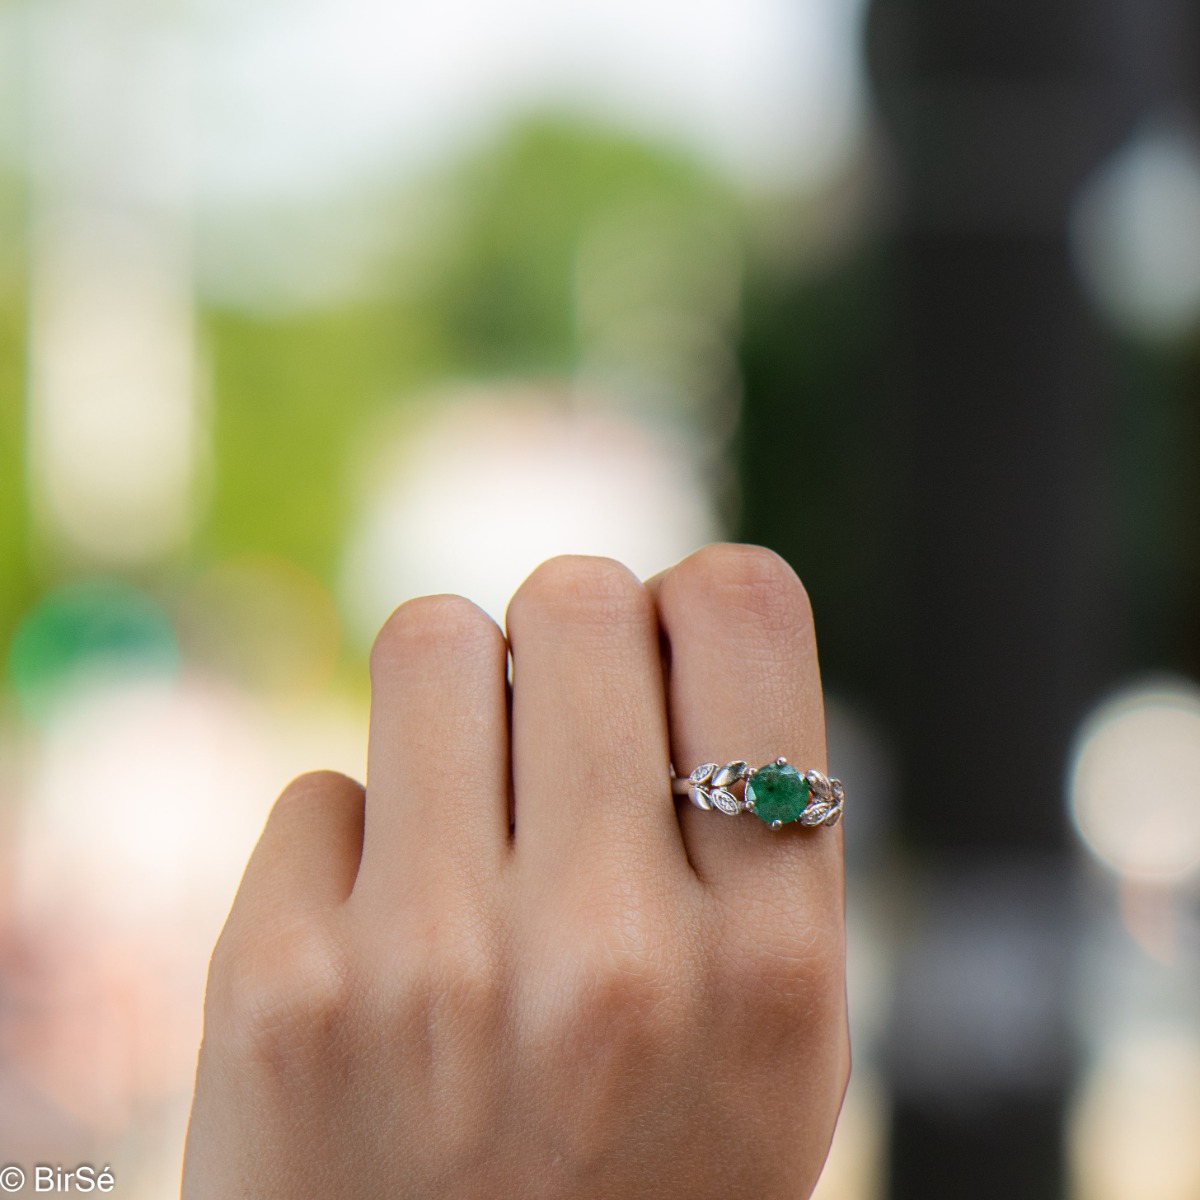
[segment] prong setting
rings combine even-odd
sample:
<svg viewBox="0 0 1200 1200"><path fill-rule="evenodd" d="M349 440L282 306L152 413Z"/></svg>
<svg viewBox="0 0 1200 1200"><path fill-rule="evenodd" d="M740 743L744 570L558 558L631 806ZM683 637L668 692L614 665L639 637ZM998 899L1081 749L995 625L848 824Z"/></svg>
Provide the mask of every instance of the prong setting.
<svg viewBox="0 0 1200 1200"><path fill-rule="evenodd" d="M733 760L724 764L710 762L699 765L684 780L677 777L673 764L668 764L672 793L687 795L692 804L704 811L718 810L733 817L746 811L755 814L775 832L794 822L805 827L834 826L840 821L844 810L845 790L841 782L814 768L802 772L791 766L786 756L779 756L762 767L753 767L743 760ZM740 797L734 790L739 784L744 785Z"/></svg>

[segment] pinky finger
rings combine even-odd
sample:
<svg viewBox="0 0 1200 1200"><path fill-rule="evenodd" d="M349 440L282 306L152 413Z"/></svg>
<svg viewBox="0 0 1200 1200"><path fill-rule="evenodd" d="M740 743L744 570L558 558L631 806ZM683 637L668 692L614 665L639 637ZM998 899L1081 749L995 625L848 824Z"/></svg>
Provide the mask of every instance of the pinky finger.
<svg viewBox="0 0 1200 1200"><path fill-rule="evenodd" d="M268 926L337 906L345 900L353 887L362 853L365 791L361 784L340 772L321 770L298 775L283 790L272 807L264 829L248 863L234 903L233 916L244 910Z"/></svg>

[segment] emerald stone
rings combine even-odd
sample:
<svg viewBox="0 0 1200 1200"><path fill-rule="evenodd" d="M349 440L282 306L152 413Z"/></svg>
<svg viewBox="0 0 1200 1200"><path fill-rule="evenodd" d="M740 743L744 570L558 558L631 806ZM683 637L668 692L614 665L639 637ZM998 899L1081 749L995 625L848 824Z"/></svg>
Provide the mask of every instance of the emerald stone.
<svg viewBox="0 0 1200 1200"><path fill-rule="evenodd" d="M797 820L809 805L810 787L807 779L794 766L771 763L758 769L746 785L746 801L752 802L755 815L768 824L779 822L784 824Z"/></svg>

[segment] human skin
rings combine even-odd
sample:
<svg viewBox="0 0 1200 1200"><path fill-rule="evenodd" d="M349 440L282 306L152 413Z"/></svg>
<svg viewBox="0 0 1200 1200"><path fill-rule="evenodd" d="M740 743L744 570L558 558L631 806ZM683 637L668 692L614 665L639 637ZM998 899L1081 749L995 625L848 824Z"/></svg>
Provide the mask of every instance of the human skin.
<svg viewBox="0 0 1200 1200"><path fill-rule="evenodd" d="M280 1200L309 1195L412 1200L603 1198L798 1200L811 1194L825 1159L848 1076L841 828L768 827L756 818L701 811L670 792L668 762L685 774L702 761L765 763L781 754L801 768L826 769L823 708L811 611L803 585L779 556L755 546L709 545L645 584L613 560L565 556L540 565L510 602L506 636L484 612L458 596L423 597L398 607L373 644L367 785L325 770L295 778L276 800L212 957L182 1186L184 1200Z"/></svg>

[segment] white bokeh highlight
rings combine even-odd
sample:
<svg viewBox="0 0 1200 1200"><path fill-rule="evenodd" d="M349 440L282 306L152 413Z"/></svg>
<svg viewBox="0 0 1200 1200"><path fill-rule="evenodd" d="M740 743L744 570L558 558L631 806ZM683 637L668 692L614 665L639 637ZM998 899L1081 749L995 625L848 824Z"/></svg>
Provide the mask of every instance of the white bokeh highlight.
<svg viewBox="0 0 1200 1200"><path fill-rule="evenodd" d="M1178 338L1200 325L1200 142L1186 127L1165 122L1147 123L1094 174L1077 199L1071 227L1078 270L1095 303L1115 327L1134 336L1157 340Z"/></svg>
<svg viewBox="0 0 1200 1200"><path fill-rule="evenodd" d="M1193 1027L1148 1024L1122 1032L1105 1047L1086 1077L1070 1121L1069 1146L1074 1175L1072 1193L1079 1200L1193 1200L1200 1192L1200 1144L1195 1135L1200 1125L1200 1041Z"/></svg>
<svg viewBox="0 0 1200 1200"><path fill-rule="evenodd" d="M381 4L376 0L234 3L209 4L198 27L205 137L204 178L214 200L325 194L393 167L404 171L442 159L504 124L514 112L547 107L566 108L621 121L689 146L746 178L773 184L813 181L842 163L862 128L864 93L858 46L861 0L717 0L699 5L677 0L586 0L566 6L550 0L514 0L501 6L458 0L435 4Z"/></svg>
<svg viewBox="0 0 1200 1200"><path fill-rule="evenodd" d="M544 559L563 553L616 557L644 579L718 536L719 527L703 472L691 461L685 441L673 448L628 417L569 409L533 389L523 394L497 389L432 406L435 414L423 429L384 438L364 476L363 511L344 558L342 590L348 623L361 644L368 645L394 606L416 595L448 592L468 596L501 622L510 597L525 576Z"/></svg>
<svg viewBox="0 0 1200 1200"><path fill-rule="evenodd" d="M1133 686L1101 705L1085 722L1077 735L1069 777L1070 812L1081 838L1096 857L1119 874L1140 881L1168 884L1180 883L1193 877L1200 866L1200 688L1184 681Z"/></svg>
<svg viewBox="0 0 1200 1200"><path fill-rule="evenodd" d="M200 506L207 449L207 423L195 340L191 251L193 106L189 39L168 18L155 20L84 0L62 0L58 4L31 6L24 29L28 74L30 205L29 470L32 507L39 536L60 554L108 565L133 566L162 557L187 542Z"/></svg>

